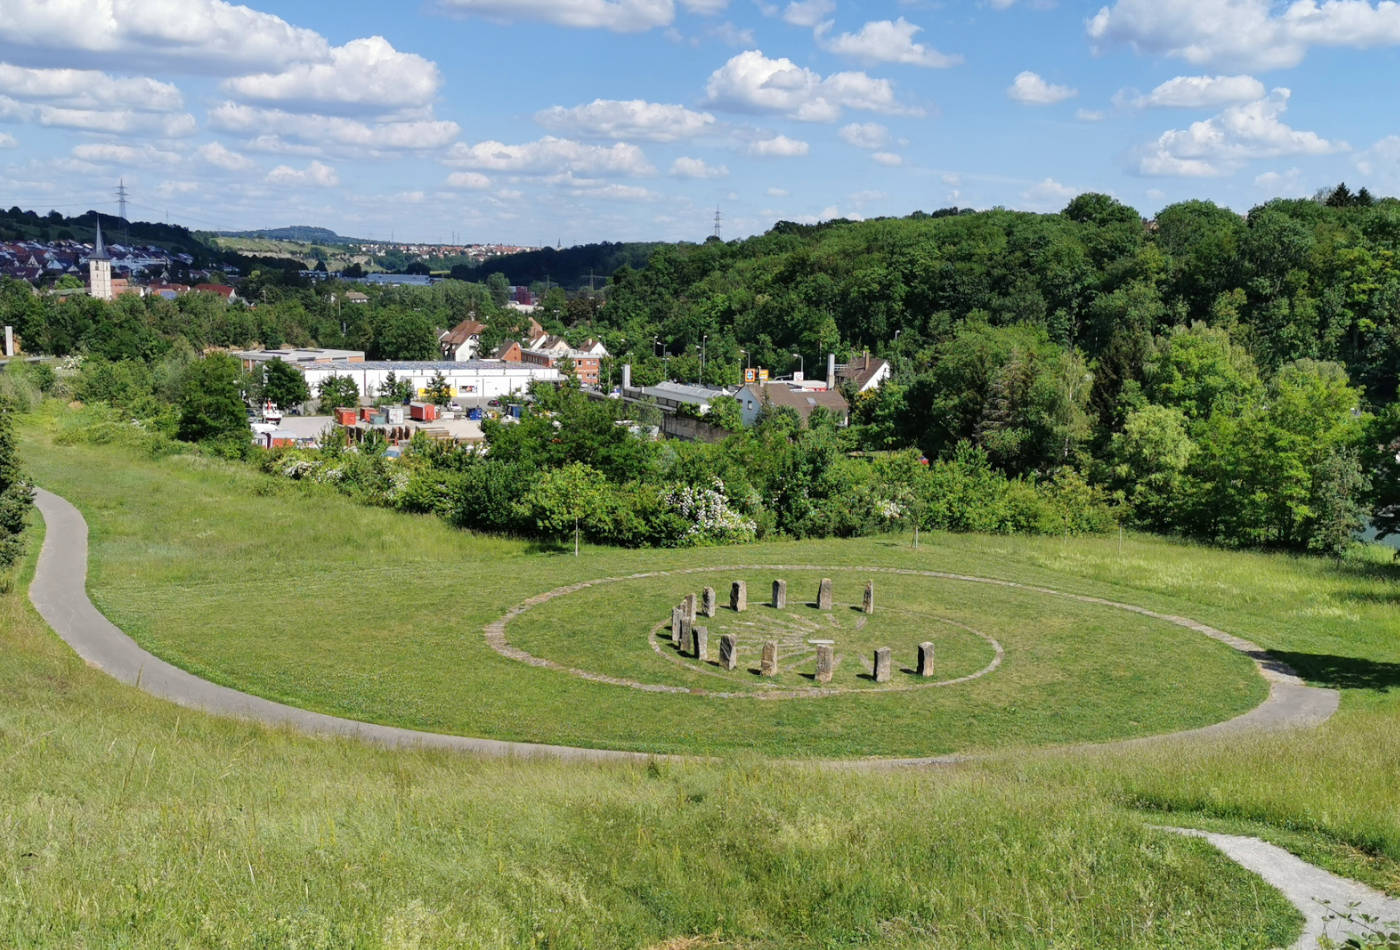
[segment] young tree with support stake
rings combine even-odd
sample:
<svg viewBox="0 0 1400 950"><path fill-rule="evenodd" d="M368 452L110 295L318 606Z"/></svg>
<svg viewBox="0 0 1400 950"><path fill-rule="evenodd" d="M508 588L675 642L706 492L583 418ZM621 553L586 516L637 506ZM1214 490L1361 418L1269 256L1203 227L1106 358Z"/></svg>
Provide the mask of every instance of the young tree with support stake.
<svg viewBox="0 0 1400 950"><path fill-rule="evenodd" d="M539 530L557 537L573 531L575 556L579 555L581 522L594 517L603 511L608 484L602 473L582 463L574 463L563 467L544 472L537 483L520 503L525 516L533 519Z"/></svg>

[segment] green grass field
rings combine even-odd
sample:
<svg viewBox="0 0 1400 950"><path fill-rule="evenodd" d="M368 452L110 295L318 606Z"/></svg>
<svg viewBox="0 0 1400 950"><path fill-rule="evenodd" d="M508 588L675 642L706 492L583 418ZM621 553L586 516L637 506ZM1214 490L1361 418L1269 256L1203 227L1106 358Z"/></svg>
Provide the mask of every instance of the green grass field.
<svg viewBox="0 0 1400 950"><path fill-rule="evenodd" d="M1400 893L1399 585L1392 565L1225 552L1131 535L1121 541L938 537L912 553L906 539L801 546L805 563L915 566L1031 582L1190 616L1273 648L1318 684L1343 689L1342 711L1320 730L1291 735L1120 750L1008 751L962 767L914 773L845 773L736 753L718 763L613 767L501 762L309 739L176 709L89 671L36 618L19 591L0 597L0 943L7 946L430 947L1265 947L1289 944L1298 924L1280 897L1205 846L1151 830L1150 824L1179 823L1259 834L1336 871ZM370 674L375 653L399 656L442 684L454 678L424 615L482 642L476 617L565 583L676 564L794 563L794 544L672 553L589 550L578 560L511 541L456 535L432 521L372 510L200 458L138 459L120 448L53 445L49 418L25 425L24 459L41 483L78 503L93 530L92 594L103 610L158 651L228 683L244 677L278 699L322 694L355 709L371 708L394 688ZM804 739L826 725L806 710L895 698L859 693L822 700L740 704L781 708ZM1254 681L1209 643L1187 637L1201 668L1217 668L1230 690ZM457 717L424 688L402 696L404 721ZM1159 685L1160 717L1196 703L1197 676ZM1077 626L1092 618L1063 603L996 604L1011 619L1059 609ZM404 585L424 602L398 613L376 600ZM596 644L598 663L642 662L645 652ZM699 749L717 733L712 722L674 740ZM514 704L524 729L537 692L516 690ZM1105 735L1138 709L1099 710ZM571 709L572 722L605 723L607 710ZM942 616L960 607L950 585L935 598ZM560 649L542 612L537 646ZM480 649L493 677L515 664ZM602 688L551 672L551 686ZM848 737L827 750L869 754ZM788 574L792 603L811 595ZM1103 636L1115 636L1115 615L1097 620ZM258 530L231 532L225 524L247 520ZM235 640L243 616L253 632Z"/></svg>
<svg viewBox="0 0 1400 950"><path fill-rule="evenodd" d="M838 684L854 688L849 694L793 703L645 692L540 669L501 657L486 644L485 627L528 597L583 580L731 564L826 565L819 571L790 571L793 597L785 619L799 618L824 571L835 575L845 617L868 577L851 566L939 570L1024 579L999 556L952 537L933 538L914 551L905 539L786 543L679 551L588 550L582 557L541 553L525 543L472 537L435 520L348 505L337 496L189 455L114 469L103 462L107 449L69 445L28 460L40 483L75 500L92 522L92 597L106 615L154 653L221 683L307 708L369 721L482 737L681 754L753 753L789 757L917 756L1165 733L1227 719L1259 703L1267 690L1248 659L1190 630L1138 615L1026 591L946 580L879 574L882 612L838 641ZM743 576L755 594L749 619L771 613L757 605L774 571L722 571L599 585L529 610L507 629L521 647L572 668L676 687L713 689L716 679L650 648L648 634L686 593ZM986 677L942 688L904 692L863 689L860 675L874 645L896 647L903 667L912 666L918 643L932 635L957 677L977 671L992 658L988 647L939 619L982 631L1006 646L1004 664ZM1132 600L1138 592L1071 579L1068 587ZM813 663L786 670L776 685L801 687ZM746 671L729 677L730 690L752 691L764 685ZM714 650L729 613L716 619Z"/></svg>

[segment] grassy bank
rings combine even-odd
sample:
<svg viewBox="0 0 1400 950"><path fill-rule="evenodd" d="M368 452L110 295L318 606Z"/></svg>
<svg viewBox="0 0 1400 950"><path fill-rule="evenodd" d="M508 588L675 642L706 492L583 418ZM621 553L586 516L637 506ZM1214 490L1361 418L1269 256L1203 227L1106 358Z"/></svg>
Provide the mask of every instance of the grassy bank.
<svg viewBox="0 0 1400 950"><path fill-rule="evenodd" d="M1094 793L1028 785L991 772L850 776L752 761L706 766L583 767L486 761L422 752L385 752L345 742L311 740L180 710L90 672L46 630L19 594L0 597L0 755L0 936L11 947L790 947L1267 947L1287 941L1297 924L1281 899L1200 843L1156 833Z"/></svg>
<svg viewBox="0 0 1400 950"><path fill-rule="evenodd" d="M91 593L100 610L154 653L217 682L318 711L421 729L506 739L667 753L730 754L748 752L787 757L915 756L1167 733L1227 719L1262 701L1266 687L1246 658L1188 629L1139 615L1022 590L880 573L881 604L867 628L838 635L838 684L854 685L873 645L894 647L902 669L912 665L918 642L938 640L951 678L978 670L991 658L984 643L962 644L951 625L935 631L903 619L910 608L987 633L1007 648L1004 665L989 676L945 688L772 702L624 689L505 659L487 645L484 629L530 595L597 578L714 567L715 573L675 575L594 587L537 607L510 625L522 646L569 667L674 687L715 689L714 677L692 671L651 650L646 635L686 593L745 577L759 619L764 588L783 571L723 568L727 565L818 565L836 575L843 608L859 599L867 567L956 572L1058 586L1135 602L1142 592L1058 569L1082 550L1109 552L1108 542L1014 541L935 534L914 550L905 538L789 542L670 551L589 548L578 559L517 541L468 535L433 519L356 506L322 487L287 482L191 454L149 461L106 446L55 444L48 428L30 428L26 461L41 484L72 499L87 515L92 533ZM799 618L823 571L792 569L790 618ZM1188 558L1158 543L1138 539L1131 545L1169 571ZM728 688L751 691L755 678L746 668ZM778 678L801 684L805 668ZM729 615L717 621L713 649Z"/></svg>
<svg viewBox="0 0 1400 950"><path fill-rule="evenodd" d="M89 672L45 629L18 593L0 598L0 942L16 946L518 946L1265 947L1289 943L1297 922L1278 896L1203 845L1151 830L1151 824L1190 824L1261 835L1331 869L1400 894L1400 728L1396 728L1400 659L1399 589L1391 566L1219 551L1130 535L1121 542L942 537L913 554L902 541L873 542L863 557L1018 579L1186 614L1270 646L1316 681L1343 690L1342 711L1322 729L1293 735L1116 751L1015 753L951 771L849 775L737 755L720 765L584 767L496 762L312 740L178 710ZM264 670L303 617L343 609L346 626L320 647L352 668L402 621L357 627L340 604L365 604L376 578L428 574L454 593L432 603L455 618L474 597L510 604L550 585L520 584L521 566L544 561L563 580L654 566L656 555L592 550L578 561L504 540L453 536L434 521L369 510L195 457L148 463L116 448L57 446L34 424L25 431L26 461L42 482L79 503L93 528L93 595L118 624L140 617L141 594L160 604L148 634L190 644L198 632L305 603L311 612L265 623ZM220 529L228 520L287 517L306 510L276 547ZM266 584L222 590L217 565L259 561ZM731 563L792 552L754 547L663 556ZM152 534L138 522L172 523L177 510L185 531ZM1187 704L1189 683L1160 691ZM317 688L358 681L305 676ZM843 544L803 546L837 558Z"/></svg>

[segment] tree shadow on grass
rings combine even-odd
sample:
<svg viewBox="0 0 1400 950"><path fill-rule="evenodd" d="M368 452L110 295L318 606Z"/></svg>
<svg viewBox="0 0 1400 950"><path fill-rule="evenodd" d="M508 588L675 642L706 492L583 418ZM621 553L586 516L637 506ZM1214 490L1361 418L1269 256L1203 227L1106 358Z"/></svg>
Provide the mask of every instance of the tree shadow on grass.
<svg viewBox="0 0 1400 950"><path fill-rule="evenodd" d="M1311 682L1338 689L1361 689L1386 692L1400 687L1400 664L1352 657L1279 651L1270 651L1270 656L1289 665L1298 675Z"/></svg>

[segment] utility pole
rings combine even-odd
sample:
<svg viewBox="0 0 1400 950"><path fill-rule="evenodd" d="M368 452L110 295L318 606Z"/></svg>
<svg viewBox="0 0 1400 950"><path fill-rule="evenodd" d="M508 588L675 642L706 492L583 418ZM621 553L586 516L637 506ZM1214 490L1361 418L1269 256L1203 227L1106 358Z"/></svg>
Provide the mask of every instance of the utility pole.
<svg viewBox="0 0 1400 950"><path fill-rule="evenodd" d="M123 222L124 236L124 243L130 245L129 225L127 218L127 205L129 194L124 185L124 177L119 179L119 186L115 193L118 203L119 215Z"/></svg>

